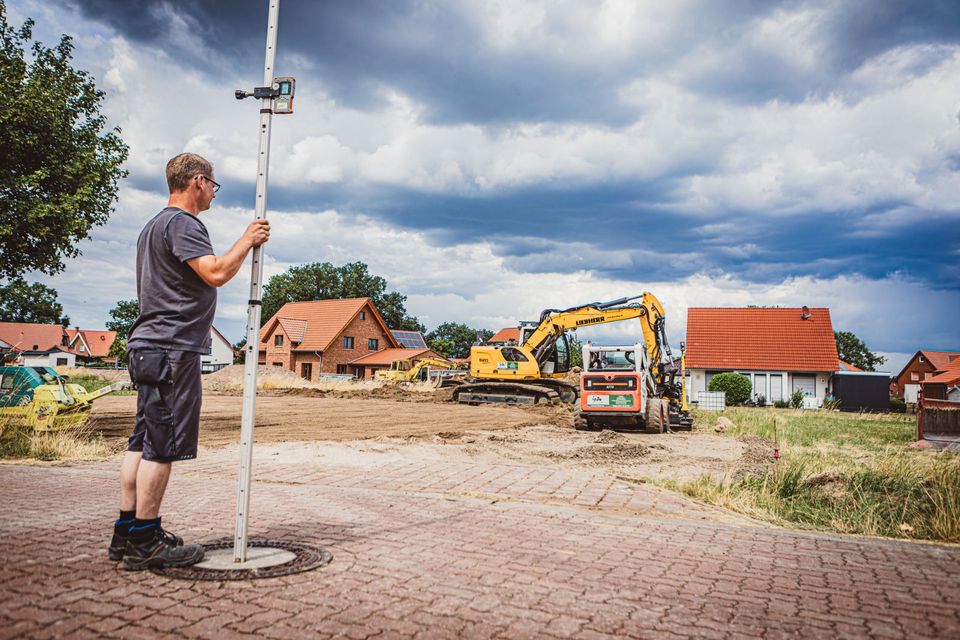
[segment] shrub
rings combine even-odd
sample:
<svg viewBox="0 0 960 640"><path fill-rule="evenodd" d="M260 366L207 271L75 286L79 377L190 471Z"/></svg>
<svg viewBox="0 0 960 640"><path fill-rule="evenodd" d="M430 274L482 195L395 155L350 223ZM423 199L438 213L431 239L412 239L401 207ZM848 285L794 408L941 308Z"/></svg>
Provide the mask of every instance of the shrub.
<svg viewBox="0 0 960 640"><path fill-rule="evenodd" d="M751 398L752 386L749 378L740 374L733 372L728 372L713 376L709 385L709 391L714 392L722 391L726 393L726 403L731 405L742 404Z"/></svg>
<svg viewBox="0 0 960 640"><path fill-rule="evenodd" d="M889 401L889 408L892 413L906 413L906 405L905 401L899 398L892 397Z"/></svg>
<svg viewBox="0 0 960 640"><path fill-rule="evenodd" d="M790 401L790 406L798 409L803 407L804 393L801 389L797 389L791 394Z"/></svg>
<svg viewBox="0 0 960 640"><path fill-rule="evenodd" d="M789 408L790 406L790 402L785 400L778 400L774 401L774 407L779 408Z"/></svg>

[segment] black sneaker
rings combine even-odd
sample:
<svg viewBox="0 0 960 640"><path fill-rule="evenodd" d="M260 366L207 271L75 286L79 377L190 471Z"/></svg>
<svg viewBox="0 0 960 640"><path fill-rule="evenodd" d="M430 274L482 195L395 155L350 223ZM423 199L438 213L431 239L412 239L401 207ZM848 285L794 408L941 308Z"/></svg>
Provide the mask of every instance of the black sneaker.
<svg viewBox="0 0 960 640"><path fill-rule="evenodd" d="M142 544L135 544L128 539L123 558L123 565L126 570L141 570L149 568L183 567L192 565L201 561L204 556L204 548L198 544L171 546L165 537L165 532L158 530L152 539Z"/></svg>
<svg viewBox="0 0 960 640"><path fill-rule="evenodd" d="M115 526L113 535L108 552L110 561L119 561L123 559L129 537L128 533L129 527L121 527ZM162 539L170 546L177 547L183 545L183 539L179 536L160 528Z"/></svg>

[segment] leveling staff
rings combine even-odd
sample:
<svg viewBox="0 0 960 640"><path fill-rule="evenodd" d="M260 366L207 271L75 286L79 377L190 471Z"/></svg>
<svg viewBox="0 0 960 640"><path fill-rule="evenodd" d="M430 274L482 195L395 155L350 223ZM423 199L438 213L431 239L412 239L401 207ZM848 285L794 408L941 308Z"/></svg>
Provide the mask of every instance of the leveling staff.
<svg viewBox="0 0 960 640"><path fill-rule="evenodd" d="M267 220L254 220L230 250L222 256L215 255L205 226L198 215L208 209L220 186L214 179L213 164L197 155L186 152L169 160L165 171L170 193L168 205L146 224L137 242L137 290L141 311L130 332L128 350L130 375L138 390L136 423L120 471L120 517L115 523L108 556L113 560L123 559L125 569L138 570L153 567L189 566L203 560L203 548L196 544L184 545L181 538L161 528L160 507L170 475L172 462L196 458L201 400L201 355L210 353L211 329L217 303L217 289L235 276L251 248L267 242L270 231Z"/></svg>

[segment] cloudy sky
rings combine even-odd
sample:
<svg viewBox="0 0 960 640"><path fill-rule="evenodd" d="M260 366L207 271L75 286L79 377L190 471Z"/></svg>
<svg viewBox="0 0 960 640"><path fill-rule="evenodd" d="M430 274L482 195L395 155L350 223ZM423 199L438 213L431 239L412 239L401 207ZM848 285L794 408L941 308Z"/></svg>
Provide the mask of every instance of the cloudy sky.
<svg viewBox="0 0 960 640"><path fill-rule="evenodd" d="M269 206L274 235L267 247L267 276L310 261L363 261L408 298L408 309L431 329L446 319L494 329L537 317L541 309L653 291L667 306L669 333L675 346L683 338L689 306L829 306L835 329L855 331L897 371L918 348L960 349L960 4L954 1L696 1L330 1L282 0L276 71L297 77L296 114L274 118ZM93 233L64 273L51 280L75 324L100 328L117 299L134 297L134 244L141 225L165 204L164 163L187 149L212 159L223 188L205 220L218 250L226 250L252 215L259 104L234 100L233 89L251 88L262 81L267 0L15 1L7 3L11 23L36 18L36 36L51 45L62 32L76 38L75 65L90 71L107 94L103 110L130 146L129 171L113 219ZM249 269L222 291L216 325L233 341L243 336ZM631 340L636 328L621 322L580 336L603 341Z"/></svg>

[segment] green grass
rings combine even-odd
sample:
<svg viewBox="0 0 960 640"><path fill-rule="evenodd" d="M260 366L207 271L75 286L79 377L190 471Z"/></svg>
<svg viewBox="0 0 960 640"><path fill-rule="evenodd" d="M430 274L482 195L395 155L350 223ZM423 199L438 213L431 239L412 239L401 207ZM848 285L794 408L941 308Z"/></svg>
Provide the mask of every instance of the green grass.
<svg viewBox="0 0 960 640"><path fill-rule="evenodd" d="M915 416L893 414L867 415L834 412L775 409L733 408L721 413L735 424L724 432L724 436L760 436L778 443L782 459L771 463L765 472L717 482L706 475L691 482L669 482L669 486L697 498L775 523L836 532L955 542L960 542L960 455L910 449L906 446L915 440ZM710 431L718 413L695 412L696 428Z"/></svg>

